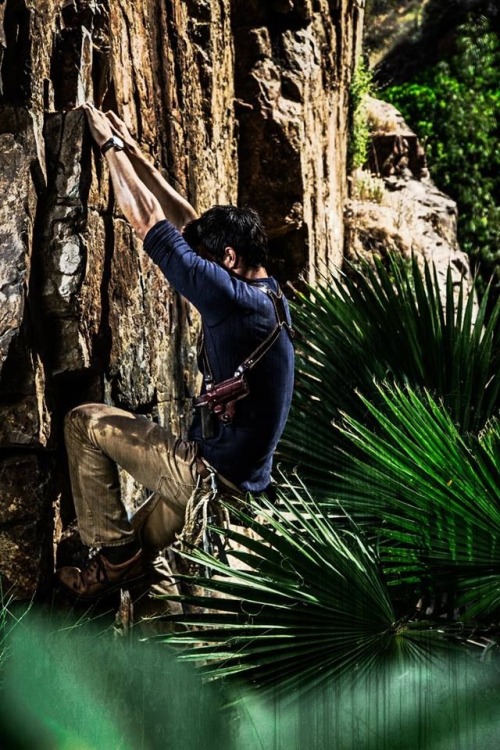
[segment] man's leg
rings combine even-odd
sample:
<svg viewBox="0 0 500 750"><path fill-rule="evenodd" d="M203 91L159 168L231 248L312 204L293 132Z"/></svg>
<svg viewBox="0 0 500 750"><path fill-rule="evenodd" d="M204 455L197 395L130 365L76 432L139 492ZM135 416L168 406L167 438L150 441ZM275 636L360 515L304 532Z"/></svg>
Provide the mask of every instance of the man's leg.
<svg viewBox="0 0 500 750"><path fill-rule="evenodd" d="M165 505L162 516L170 542L182 527L186 505L198 481L195 444L175 438L170 431L144 418L113 407L99 404L85 404L74 409L66 416L65 436L68 453L72 489L81 537L84 544L90 547L100 547L106 564L111 560L117 566L135 559L134 532L120 496L118 465L132 475L139 483L160 494ZM85 581L81 571L75 568L64 568L59 571L59 578L64 585L83 597L90 585L93 594L98 593L102 587L93 579L106 577L101 570L96 572L94 565L91 580ZM121 577L124 568L115 571L111 565L108 578Z"/></svg>

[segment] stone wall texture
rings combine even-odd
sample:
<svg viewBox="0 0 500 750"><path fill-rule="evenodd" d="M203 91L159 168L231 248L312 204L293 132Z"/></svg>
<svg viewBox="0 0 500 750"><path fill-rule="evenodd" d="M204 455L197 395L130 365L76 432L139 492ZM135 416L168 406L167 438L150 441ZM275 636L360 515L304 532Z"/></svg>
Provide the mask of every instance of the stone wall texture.
<svg viewBox="0 0 500 750"><path fill-rule="evenodd" d="M76 108L86 100L118 113L175 187L201 212L215 203L236 202L260 210L271 239L274 272L283 280L292 279L323 261L331 267L342 261L349 81L360 36L361 12L357 0L1 0L0 7L0 572L4 592L24 598L48 587L53 567L53 545L72 512L61 430L65 411L86 400L105 401L152 416L182 432L187 426L195 383L195 348L198 320L142 253L140 244L115 207L106 167L93 146L81 111Z"/></svg>

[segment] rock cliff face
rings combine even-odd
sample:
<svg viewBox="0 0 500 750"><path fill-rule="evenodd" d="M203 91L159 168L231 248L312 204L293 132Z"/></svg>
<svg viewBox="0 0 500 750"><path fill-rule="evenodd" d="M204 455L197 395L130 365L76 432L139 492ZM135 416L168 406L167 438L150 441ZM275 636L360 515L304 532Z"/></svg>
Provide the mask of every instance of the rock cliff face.
<svg viewBox="0 0 500 750"><path fill-rule="evenodd" d="M346 259L355 264L358 260L386 259L391 255L397 255L410 260L413 255L421 262L426 261L434 265L444 300L446 293L446 279L449 268L457 292L464 278L467 288L473 287L468 257L460 248L457 241L457 207L454 201L437 189L429 176L424 151L415 133L411 131L398 111L390 104L370 98L365 105L372 135L366 167L352 175L351 196L346 205Z"/></svg>
<svg viewBox="0 0 500 750"><path fill-rule="evenodd" d="M176 430L185 431L190 415L189 403L195 387L196 317L159 276L114 205L106 167L93 147L81 112L74 108L87 99L122 116L150 156L200 212L215 203L232 202L254 205L261 213L271 238L274 271L285 281L319 260L339 266L342 257L348 89L361 20L357 2L346 0L19 0L0 2L0 402L0 571L4 588L17 596L29 596L46 585L53 567L53 542L72 515L61 435L63 415L69 407L86 400L103 400L171 422Z"/></svg>

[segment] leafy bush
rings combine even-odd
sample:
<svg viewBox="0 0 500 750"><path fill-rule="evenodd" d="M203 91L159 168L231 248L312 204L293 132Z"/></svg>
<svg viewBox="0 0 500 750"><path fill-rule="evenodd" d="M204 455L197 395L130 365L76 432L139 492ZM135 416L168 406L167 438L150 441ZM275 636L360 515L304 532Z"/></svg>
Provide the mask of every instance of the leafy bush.
<svg viewBox="0 0 500 750"><path fill-rule="evenodd" d="M439 187L456 200L459 208L459 239L463 248L478 264L483 283L494 275L497 296L500 284L500 153L498 146L500 91L498 83L498 72L500 64L500 42L486 17L468 21L457 29L456 50L449 58L419 73L411 81L382 90L379 95L398 108L425 144L431 173Z"/></svg>
<svg viewBox="0 0 500 750"><path fill-rule="evenodd" d="M372 90L372 75L361 57L355 69L350 89L350 133L348 141L348 155L349 169L353 170L362 166L366 162L370 140L370 132L365 104L366 98Z"/></svg>

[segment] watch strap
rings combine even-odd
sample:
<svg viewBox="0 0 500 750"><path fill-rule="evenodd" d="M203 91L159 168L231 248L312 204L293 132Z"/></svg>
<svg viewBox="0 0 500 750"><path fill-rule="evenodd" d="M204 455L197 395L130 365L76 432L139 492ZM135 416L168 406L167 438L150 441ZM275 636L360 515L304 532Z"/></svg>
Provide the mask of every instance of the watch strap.
<svg viewBox="0 0 500 750"><path fill-rule="evenodd" d="M112 148L116 150L124 150L124 144L121 138L116 137L118 136L112 135L101 147L101 154L103 155Z"/></svg>

